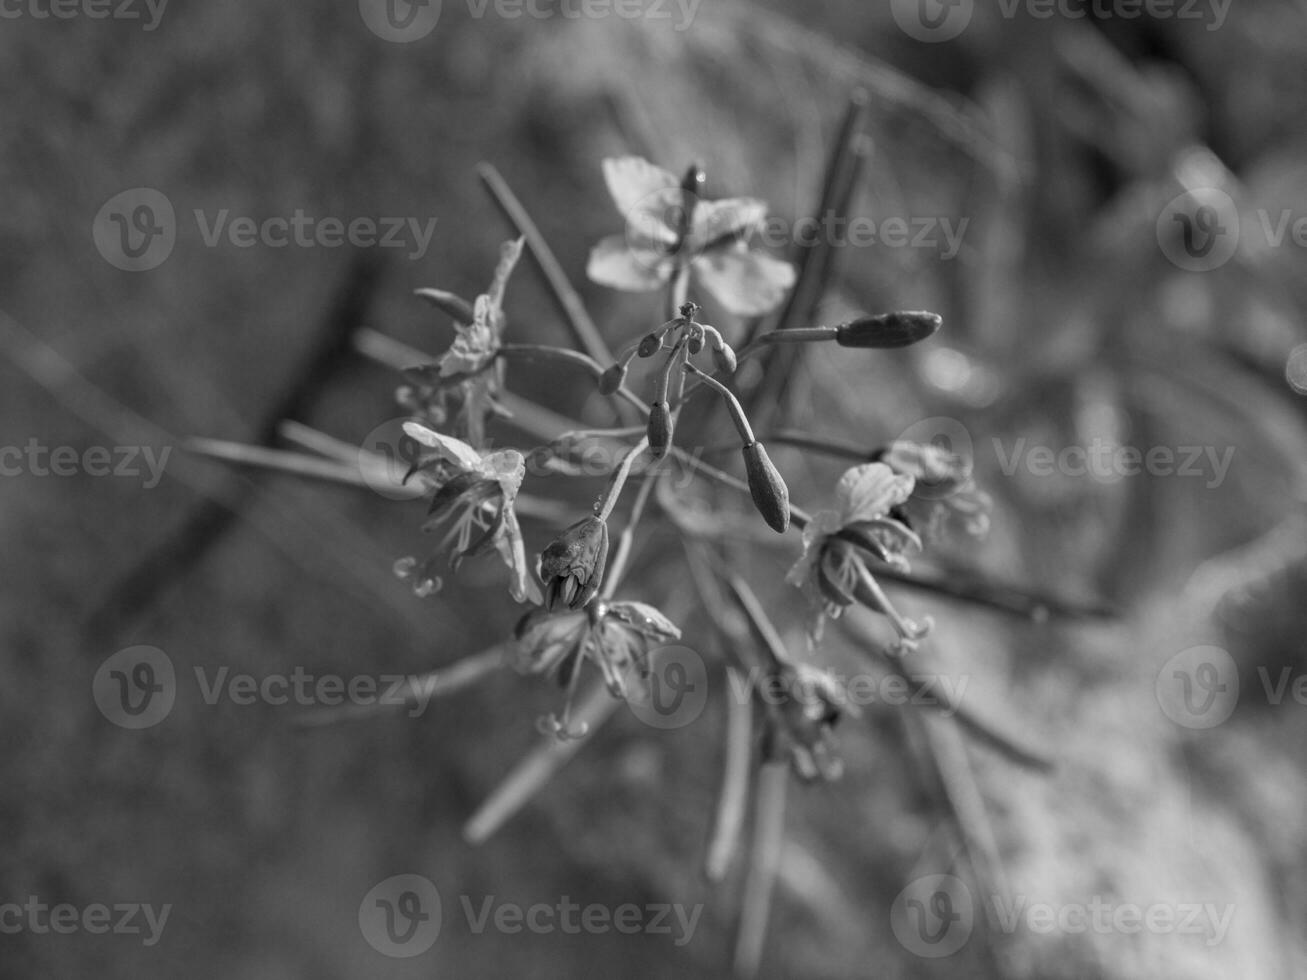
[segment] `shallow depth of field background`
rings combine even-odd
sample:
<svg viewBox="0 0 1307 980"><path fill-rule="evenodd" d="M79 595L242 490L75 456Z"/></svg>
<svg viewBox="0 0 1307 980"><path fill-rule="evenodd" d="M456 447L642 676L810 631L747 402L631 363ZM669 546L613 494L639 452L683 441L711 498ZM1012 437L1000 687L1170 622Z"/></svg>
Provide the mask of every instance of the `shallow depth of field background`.
<svg viewBox="0 0 1307 980"><path fill-rule="evenodd" d="M127 20L0 20L0 445L117 445L124 430L161 447L189 434L252 441L328 320L356 258L345 249L206 246L190 214L436 217L429 253L385 248L361 321L436 353L451 339L446 323L411 296L422 285L473 295L486 285L507 228L478 185L475 164L493 161L531 210L612 341L626 340L657 316L654 297L612 294L582 281L589 245L621 227L598 174L601 157L637 151L674 170L702 159L712 195L757 194L788 219L811 208L837 121L853 87L868 89L875 149L856 214L969 220L959 255L881 244L843 250L830 313L928 308L945 315L946 330L918 350L811 358L797 382L798 424L873 447L927 417L960 420L996 507L990 541L946 547L944 561L1121 607L1109 626L1028 625L906 592L903 607L938 621L932 657L968 682L968 698L1060 759L1055 776L1029 775L977 747L971 753L1012 891L1033 902L1230 903L1236 911L1223 943L1160 934L1020 932L1002 942L1009 977L1289 977L1303 970L1306 703L1270 698L1262 678L1302 672L1307 533L1300 521L1307 405L1285 377L1291 351L1303 342L1306 257L1291 224L1307 216L1307 7L1243 0L1221 20L1038 18L977 7L968 29L946 44L913 40L878 3L703 4L684 31L669 19L501 17L449 0L427 39L395 45L369 32L353 2L173 4L153 32ZM414 720L399 716L313 732L293 730L285 708L204 704L193 671L375 673L428 670L498 641L518 617L492 562L468 564L437 599L418 601L389 572L394 558L419 550L420 507L356 491L259 476L234 527L126 620L102 608L124 577L173 538L207 491L226 495L250 478L173 453L164 482L146 491L138 478L0 477L0 901L172 903L161 943L148 949L134 936L0 934L0 976L215 977L722 976L734 904L697 875L719 770L720 704L686 729L658 734L624 712L506 831L479 849L463 844L459 825L536 738L534 717L559 703L552 686L505 673ZM890 902L932 849L940 820L904 740L897 708L875 707L841 731L849 772L842 783L794 792L765 976L986 976L974 953L939 962L913 956L889 932ZM668 936L472 934L457 896L522 903L705 903L693 941L678 948ZM1177 159L1193 180L1226 188L1244 211L1240 252L1212 272L1181 271L1158 242L1157 216L1178 193ZM1235 451L1229 473L1095 478L1002 467L1021 448L1096 443ZM445 928L431 952L412 960L385 959L361 940L357 906L376 881L401 872L429 876L445 896ZM170 717L142 733L110 725L91 700L91 678L106 656L135 643L166 650L182 679ZM180 217L175 252L155 271L121 273L95 251L90 225L110 196L143 185L166 193ZM1235 713L1208 731L1178 727L1159 710L1156 681L1167 659L1199 643L1228 649L1242 685ZM396 415L393 375L349 358L299 419L351 441ZM624 592L669 607L695 606L671 536L653 541ZM514 339L562 342L566 334L527 262L507 292ZM797 504L824 506L841 465L775 451ZM798 547L749 572L802 646L799 597L780 582ZM585 383L535 377L525 392L572 416L596 417ZM600 485L554 488L579 515ZM527 544L538 552L556 528L532 521ZM685 613L686 643L707 635L704 618ZM1287 212L1290 230L1276 247L1263 231Z"/></svg>

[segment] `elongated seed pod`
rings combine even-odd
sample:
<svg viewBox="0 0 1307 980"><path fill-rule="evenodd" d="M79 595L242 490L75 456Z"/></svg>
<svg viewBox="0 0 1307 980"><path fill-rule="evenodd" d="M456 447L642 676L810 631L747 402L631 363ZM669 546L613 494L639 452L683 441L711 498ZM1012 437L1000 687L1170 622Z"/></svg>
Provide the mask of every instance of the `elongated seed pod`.
<svg viewBox="0 0 1307 980"><path fill-rule="evenodd" d="M761 443L754 442L744 446L742 450L749 489L756 507L768 525L779 533L787 532L790 521L789 495L787 486Z"/></svg>
<svg viewBox="0 0 1307 980"><path fill-rule="evenodd" d="M673 423L668 401L662 401L653 404L649 418L647 430L650 450L655 459L661 459L667 452L672 442L673 430Z"/></svg>
<svg viewBox="0 0 1307 980"><path fill-rule="evenodd" d="M840 346L856 348L897 348L912 345L933 335L942 326L942 318L934 313L922 311L902 311L863 317L836 326L836 341Z"/></svg>

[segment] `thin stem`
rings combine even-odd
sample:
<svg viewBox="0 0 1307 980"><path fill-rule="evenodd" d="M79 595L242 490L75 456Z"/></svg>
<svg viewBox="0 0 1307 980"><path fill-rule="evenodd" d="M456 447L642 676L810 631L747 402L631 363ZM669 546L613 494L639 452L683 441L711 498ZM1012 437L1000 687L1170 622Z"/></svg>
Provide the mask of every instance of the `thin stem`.
<svg viewBox="0 0 1307 980"><path fill-rule="evenodd" d="M468 656L449 665L421 675L410 676L401 690L402 700L389 699L368 705L348 705L335 708L316 709L299 715L295 720L296 726L304 728L315 728L361 720L403 708L424 710L433 699L446 697L465 689L503 667L507 644L498 644L487 649Z"/></svg>
<svg viewBox="0 0 1307 980"><path fill-rule="evenodd" d="M626 570L633 544L634 532L642 517L653 486L660 480L656 474L649 477L642 482L637 492L628 521L619 538L615 552L609 566L603 585L602 597L607 600L612 598Z"/></svg>
<svg viewBox="0 0 1307 980"><path fill-rule="evenodd" d="M885 594L876 579L862 562L858 560L855 564L862 583L876 600L878 611L888 616L901 636L912 641L920 639L929 633L932 627L931 619L927 617L919 624L903 616L898 612Z"/></svg>
<svg viewBox="0 0 1307 980"><path fill-rule="evenodd" d="M757 344L765 344L822 342L835 340L839 333L835 327L818 326L809 328L791 328L774 330L760 335L756 339Z"/></svg>
<svg viewBox="0 0 1307 980"><path fill-rule="evenodd" d="M568 362L585 369L596 377L602 376L605 369L589 355L575 350L548 345L524 344L502 344L495 354L503 358L529 361L536 360L551 360Z"/></svg>
<svg viewBox="0 0 1307 980"><path fill-rule="evenodd" d="M786 799L789 780L789 766L782 761L763 764L759 772L750 866L743 892L744 898L735 948L734 969L738 976L747 978L756 977L764 950L774 888L784 842Z"/></svg>
<svg viewBox="0 0 1307 980"><path fill-rule="evenodd" d="M626 482L635 459L649 447L647 434L639 440L624 456L621 463L611 478L601 509L596 515L600 521L606 521L614 508Z"/></svg>
<svg viewBox="0 0 1307 980"><path fill-rule="evenodd" d="M294 452L201 437L191 437L183 440L181 448L187 452L240 465L274 470L306 478L363 487L369 486L358 466L349 466L337 461Z"/></svg>
<svg viewBox="0 0 1307 980"><path fill-rule="evenodd" d="M756 441L755 436L743 409L735 395L724 385L687 361L683 367L684 372L692 373L699 377L703 383L717 391L726 402L731 413L732 420L746 446L752 446Z"/></svg>
<svg viewBox="0 0 1307 980"><path fill-rule="evenodd" d="M464 839L474 845L484 843L543 788L594 736L599 727L624 703L611 697L606 687L601 683L591 686L574 712L579 725L586 725L587 735L563 741L551 736L544 736L541 742L520 760L465 824L463 830Z"/></svg>
<svg viewBox="0 0 1307 980"><path fill-rule="evenodd" d="M835 457L860 462L871 461L876 452L854 444L820 438L792 430L779 430L769 433L765 438L765 442L797 447Z"/></svg>
<svg viewBox="0 0 1307 980"><path fill-rule="evenodd" d="M506 218L525 239L527 248L544 278L553 298L569 326L575 343L587 352L594 361L604 365L612 361L612 355L600 332L590 317L584 305L543 236L502 176L493 165L483 162L477 166L478 175L494 201Z"/></svg>
<svg viewBox="0 0 1307 980"><path fill-rule="evenodd" d="M353 338L354 349L362 356L392 370L401 372L407 369L430 364L433 360L432 356L371 328L364 327L355 331ZM649 410L640 397L623 385L614 393L647 417ZM593 371L602 374L592 357L586 367ZM505 393L505 402L513 393ZM590 368L589 364L595 364L595 368Z"/></svg>
<svg viewBox="0 0 1307 980"><path fill-rule="evenodd" d="M727 666L726 708L727 712L724 751L724 767L714 826L705 861L705 874L709 881L719 883L724 879L737 850L744 828L750 780L750 766L752 759L753 706L751 697L736 698L734 692L747 689L749 681L743 673L733 666Z"/></svg>

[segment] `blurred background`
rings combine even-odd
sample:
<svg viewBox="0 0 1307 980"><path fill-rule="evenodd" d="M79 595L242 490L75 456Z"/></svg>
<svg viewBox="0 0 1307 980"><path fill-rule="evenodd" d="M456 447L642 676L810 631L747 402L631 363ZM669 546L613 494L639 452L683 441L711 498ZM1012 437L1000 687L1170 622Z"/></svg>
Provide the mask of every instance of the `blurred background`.
<svg viewBox="0 0 1307 980"><path fill-rule="evenodd" d="M848 770L842 782L792 790L763 976L1288 977L1306 970L1302 742L1307 733L1304 476L1307 453L1307 74L1307 7L1297 2L754 3L336 2L305 7L247 0L217 4L22 0L1 10L0 396L4 574L0 746L0 976L253 977L708 976L727 973L742 881L710 888L699 872L719 776L723 711L715 700L692 725L660 733L623 711L527 806L481 847L464 842L462 824L538 737L534 718L558 705L554 686L504 671L426 711L304 731L292 707L207 698L200 676L371 675L428 671L501 641L519 616L494 561L470 563L425 601L390 572L396 557L422 552L420 505L368 491L231 468L184 452L187 436L270 444L285 417L357 444L395 417L397 376L351 353L348 334L365 325L436 355L453 333L412 290L484 291L510 227L484 193L475 167L492 162L531 213L612 346L661 320L656 299L586 283L588 249L622 227L600 175L601 158L636 152L677 173L701 160L710 197L759 196L786 222L812 212L849 97L867 93L867 163L850 211L880 233L839 249L822 323L859 311L934 309L946 325L930 342L896 353L812 351L787 389L789 425L872 449L904 434L962 439L996 508L987 541L948 540L924 565L1113 604L1115 619L1031 622L913 590L893 593L906 611L934 617L933 669L965 680L967 701L1058 761L1040 774L935 728L966 764L1008 897L1056 911L1101 902L1227 924L1204 933L1163 923L1003 928L984 897L974 911L991 926L948 957L894 933L891 912L915 878L954 871L941 804L898 706L874 704L839 730ZM462 908L493 903L704 906L692 935L475 931ZM377 884L402 873L428 878L444 899L440 937L420 957L386 957L360 932L359 907ZM145 644L175 668L175 704L145 728L108 717L92 693L108 657ZM666 609L707 657L710 629L669 529L636 558L629 592ZM229 223L295 216L404 220L394 244L359 246L246 238ZM51 931L11 905L171 907L161 931ZM505 299L514 340L568 341L537 270L523 260ZM796 651L804 650L801 598L781 580L799 547L796 533L749 570ZM515 371L512 387L565 416L603 425L604 411L587 383ZM844 461L774 450L800 506L827 507ZM581 515L603 481L543 480L535 490ZM526 519L528 551L539 552L562 522ZM827 651L834 662L857 656L848 638ZM710 309L729 337L744 324Z"/></svg>

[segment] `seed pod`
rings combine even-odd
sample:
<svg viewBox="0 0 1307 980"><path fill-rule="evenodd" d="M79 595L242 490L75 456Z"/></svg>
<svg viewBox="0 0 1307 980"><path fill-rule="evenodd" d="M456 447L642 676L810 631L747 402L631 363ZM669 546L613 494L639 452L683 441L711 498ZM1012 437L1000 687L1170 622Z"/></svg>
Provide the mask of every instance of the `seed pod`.
<svg viewBox="0 0 1307 980"><path fill-rule="evenodd" d="M638 350L638 356L642 358L650 357L657 353L661 346L661 338L658 334L652 333L645 336L641 341Z"/></svg>
<svg viewBox="0 0 1307 980"><path fill-rule="evenodd" d="M721 347L713 347L713 358L715 366L721 371L732 374L737 370L737 357L732 347L728 344L723 343Z"/></svg>
<svg viewBox="0 0 1307 980"><path fill-rule="evenodd" d="M881 314L863 317L836 326L836 341L841 346L855 348L897 348L912 345L933 335L942 326L942 318L934 313L922 311L908 311Z"/></svg>
<svg viewBox="0 0 1307 980"><path fill-rule="evenodd" d="M617 392L624 382L627 374L627 365L620 363L613 363L599 378L597 384L599 392L604 395L611 395Z"/></svg>
<svg viewBox="0 0 1307 980"><path fill-rule="evenodd" d="M790 519L788 488L780 474L769 458L763 445L757 441L743 447L743 455L749 488L755 505L768 525L780 534L788 530Z"/></svg>
<svg viewBox="0 0 1307 980"><path fill-rule="evenodd" d="M667 452L672 442L673 430L673 422L668 401L662 401L653 404L649 418L647 430L650 450L655 459L661 459Z"/></svg>

